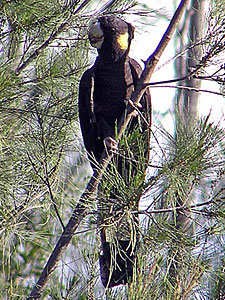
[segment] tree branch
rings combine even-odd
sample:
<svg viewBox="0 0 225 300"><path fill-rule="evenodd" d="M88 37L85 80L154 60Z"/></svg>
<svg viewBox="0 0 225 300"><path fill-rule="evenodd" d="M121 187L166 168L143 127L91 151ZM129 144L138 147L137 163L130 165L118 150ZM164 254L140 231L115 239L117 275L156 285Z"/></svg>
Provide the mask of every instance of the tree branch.
<svg viewBox="0 0 225 300"><path fill-rule="evenodd" d="M52 273L55 269L61 257L71 240L80 223L87 214L91 202L94 201L93 197L104 172L108 165L114 153L108 153L104 152L99 163L99 167L92 177L80 199L77 204L67 225L61 236L50 257L38 281L27 300L40 299L43 290L47 284ZM149 57L145 63L145 68L141 75L136 88L131 98L134 103L138 104L146 88L144 84L149 82L156 66L160 58L172 36L190 0L182 0L175 13L168 27L159 44L153 54ZM123 117L118 126L118 140L126 128L132 116L133 107L129 104L127 115Z"/></svg>
<svg viewBox="0 0 225 300"><path fill-rule="evenodd" d="M183 86L181 86L175 85L177 86L167 85L156 85L151 87L158 88L171 88L192 91L197 92L195 93L201 92L213 94L221 96L224 96L224 94L219 92L217 92L210 90L202 89L191 87L185 86L187 87Z"/></svg>
<svg viewBox="0 0 225 300"><path fill-rule="evenodd" d="M159 60L172 37L182 16L190 1L188 0L182 0L179 5L172 18L170 23L161 40L155 51L149 57L145 63L145 68L141 75L140 80L139 80L136 88L131 98L132 98L133 102L138 103L145 89L146 89L145 84L150 82L151 77Z"/></svg>
<svg viewBox="0 0 225 300"><path fill-rule="evenodd" d="M21 73L33 60L34 59L52 42L53 42L56 37L60 34L69 23L69 20L72 15L71 13L70 15L66 21L60 24L60 25L55 32L52 33L47 40L34 51L21 65L16 68L16 71L15 71L17 75ZM90 1L91 0L84 0L79 7L75 10L74 14L78 14Z"/></svg>
<svg viewBox="0 0 225 300"><path fill-rule="evenodd" d="M67 21L63 23L62 23L55 32L51 34L49 38L39 47L24 61L21 65L16 68L16 73L17 75L31 63L47 46L56 38L59 33L61 33L64 28L68 23L68 21Z"/></svg>

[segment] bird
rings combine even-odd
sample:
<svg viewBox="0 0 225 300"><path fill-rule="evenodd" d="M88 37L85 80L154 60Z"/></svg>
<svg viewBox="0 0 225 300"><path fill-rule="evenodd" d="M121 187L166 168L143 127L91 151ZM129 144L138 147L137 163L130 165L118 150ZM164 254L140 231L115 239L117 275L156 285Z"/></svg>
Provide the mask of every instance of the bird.
<svg viewBox="0 0 225 300"><path fill-rule="evenodd" d="M131 42L134 37L134 29L133 25L114 15L106 15L100 17L92 23L89 29L88 36L91 45L97 49L98 55L93 66L84 72L81 78L79 86L79 96L78 101L80 125L84 143L93 171L97 168L100 159L104 150L119 152L120 146L115 139L117 127L119 122L126 112L127 105L132 105L131 96L135 88L142 71L142 69L138 62L129 56ZM111 288L121 284L126 284L132 281L134 271L133 270L135 264L137 243L131 243L131 237L118 239L117 244L113 246L107 236L107 227L102 220L101 231L101 246L102 250L99 257L101 280L105 287ZM134 114L128 126L127 134L131 134L133 131L138 130L142 132L142 142L147 145L149 139L151 111L151 97L148 89L146 89L137 108L138 113ZM116 154L116 168L119 175L127 186L129 183L129 176L133 177L137 173L138 159L137 155L132 156L133 162ZM110 192L111 202L108 198L109 203L118 202L117 196L118 192L114 186ZM123 231L121 227L125 221L121 222L117 222L119 230ZM112 209L116 212L116 207L121 207L119 204ZM131 230L128 225L128 236ZM127 172L131 167L131 173Z"/></svg>

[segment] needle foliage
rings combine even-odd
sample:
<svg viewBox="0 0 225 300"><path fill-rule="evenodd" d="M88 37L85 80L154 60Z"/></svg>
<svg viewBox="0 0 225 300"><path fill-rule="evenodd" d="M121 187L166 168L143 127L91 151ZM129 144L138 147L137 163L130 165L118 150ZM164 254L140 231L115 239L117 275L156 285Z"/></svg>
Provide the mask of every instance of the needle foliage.
<svg viewBox="0 0 225 300"><path fill-rule="evenodd" d="M208 117L184 123L180 109L175 109L176 125L175 134L171 135L153 119L150 146L143 144L143 136L139 130L124 134L120 142L118 156L114 158L104 175L95 204L91 203L88 214L61 260L42 296L43 299L153 299L157 300L208 299L222 300L225 294L224 275L224 239L225 213L224 208L225 132L219 121L212 123ZM153 13L147 6L135 7L135 1L102 1L99 5L96 1L38 0L9 1L1 0L0 5L0 273L0 299L20 300L29 295L71 214L86 184L91 172L83 149L79 126L77 101L79 79L93 58L87 39L87 32L90 19L104 13L134 16L146 21ZM134 245L138 239L137 258L133 283L125 286L104 290L100 282L98 255L99 251L99 210L96 203L101 195L102 217L106 218L104 208L107 212L108 229L116 246L118 237L128 230ZM224 1L211 1L209 18L211 26L202 40L203 53L191 75L204 76L220 84L223 93L224 69L220 60L215 60L224 48L224 22L221 15L224 10ZM122 176L115 167L117 157L130 164L130 171ZM211 60L220 70L210 77L204 73ZM116 213L110 211L110 197L113 202L115 198L120 201ZM150 162L146 155L146 145L150 151ZM124 232L117 224L126 224ZM133 174L132 165L137 170Z"/></svg>

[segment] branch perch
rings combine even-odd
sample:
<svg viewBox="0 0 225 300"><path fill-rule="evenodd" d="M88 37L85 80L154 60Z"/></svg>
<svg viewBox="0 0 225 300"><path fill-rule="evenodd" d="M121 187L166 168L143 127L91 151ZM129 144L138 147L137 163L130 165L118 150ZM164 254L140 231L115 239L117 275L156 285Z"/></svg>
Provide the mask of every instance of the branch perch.
<svg viewBox="0 0 225 300"><path fill-rule="evenodd" d="M27 300L40 299L42 293L49 280L51 275L56 268L60 258L70 242L80 223L87 214L90 206L90 202L94 201L93 197L104 172L113 156L113 153L108 153L104 152L100 160L98 170L93 175L80 199L77 204L67 225L55 247L38 281ZM182 0L179 5L168 27L155 51L149 57L145 63L145 67L137 84L137 86L130 99L136 104L138 104L146 88L146 83L149 83L151 77L160 58L171 38L190 0ZM128 124L132 116L133 107L129 104L127 112L127 115L120 120L118 128L118 139L120 139Z"/></svg>

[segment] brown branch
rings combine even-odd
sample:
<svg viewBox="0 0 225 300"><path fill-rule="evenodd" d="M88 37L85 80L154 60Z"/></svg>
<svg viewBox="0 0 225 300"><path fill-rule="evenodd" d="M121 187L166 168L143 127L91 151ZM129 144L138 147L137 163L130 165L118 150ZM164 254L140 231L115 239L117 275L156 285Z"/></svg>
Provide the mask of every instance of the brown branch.
<svg viewBox="0 0 225 300"><path fill-rule="evenodd" d="M67 225L61 236L50 257L38 281L27 300L40 299L43 290L47 284L53 271L54 271L61 257L71 240L80 223L87 214L90 206L90 203L94 201L93 197L104 172L108 165L113 155L104 152L99 163L99 169L95 172L87 186L87 187L77 204ZM138 104L146 88L147 87L142 88L144 84L149 82L155 68L161 56L173 34L190 0L182 0L173 17L162 39L154 52L145 63L145 68L141 75L141 77L131 98L134 103ZM118 140L126 128L128 123L132 116L133 107L128 105L128 111L126 117L122 118L118 127Z"/></svg>
<svg viewBox="0 0 225 300"><path fill-rule="evenodd" d="M190 206L185 205L177 206L169 208L160 209L150 210L148 209L144 210L140 210L132 212L133 213L143 214L147 214L151 216L153 214L164 213L168 213L180 210L193 211L191 210L196 209L203 206L207 206L211 204L215 204L215 197L211 198L213 199L200 203L194 204ZM200 210L196 212L201 212Z"/></svg>
<svg viewBox="0 0 225 300"><path fill-rule="evenodd" d="M185 86L181 86L175 85L177 86L167 85L158 85L158 82L157 85L151 87L158 88L171 88L192 91L197 92L195 93L201 92L213 94L221 96L224 96L224 93L217 92L205 89L201 89L192 87Z"/></svg>
<svg viewBox="0 0 225 300"><path fill-rule="evenodd" d="M149 57L145 63L145 68L141 75L141 77L134 92L132 96L132 100L136 103L138 103L143 93L145 88L145 84L150 82L151 77L159 60L165 49L172 37L182 16L190 1L191 0L182 0L179 5L172 18L170 23L161 40L155 51Z"/></svg>
<svg viewBox="0 0 225 300"><path fill-rule="evenodd" d="M65 22L61 24L55 32L51 34L49 38L39 47L24 61L21 65L16 68L16 74L18 74L30 64L46 47L56 38L59 33L61 33L64 28L68 23L69 22Z"/></svg>
<svg viewBox="0 0 225 300"><path fill-rule="evenodd" d="M53 271L55 270L59 261L61 257L71 240L80 223L87 214L89 206L91 201L93 201L93 197L97 189L99 183L105 170L113 155L114 154L108 155L104 152L100 161L98 170L94 173L79 201L76 206L68 223L63 232L52 253L47 263L44 268L40 277L36 285L33 289L30 295L26 300L40 299L42 291L47 284Z"/></svg>

